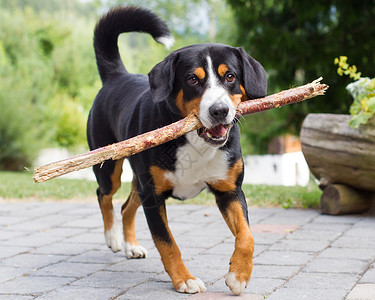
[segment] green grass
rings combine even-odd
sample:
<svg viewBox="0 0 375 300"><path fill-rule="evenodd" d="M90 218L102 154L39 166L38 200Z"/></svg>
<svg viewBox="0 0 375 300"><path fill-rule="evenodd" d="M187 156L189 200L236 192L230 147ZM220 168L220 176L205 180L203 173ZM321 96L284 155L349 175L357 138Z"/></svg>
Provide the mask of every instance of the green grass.
<svg viewBox="0 0 375 300"><path fill-rule="evenodd" d="M92 181L82 180L74 180L57 178L44 183L34 183L31 172L8 172L2 171L0 174L0 198L25 200L32 199L44 201L58 200L91 201L96 201L96 193L97 183ZM249 206L270 207L299 208L318 208L321 192L316 184L311 183L306 187L292 187L257 185L243 185L243 190L246 196ZM215 201L213 195L204 191L200 195L193 199L182 202L175 200L168 200L168 203L180 203L210 205L215 205ZM130 192L130 183L123 183L122 187L115 196L116 201L124 201Z"/></svg>

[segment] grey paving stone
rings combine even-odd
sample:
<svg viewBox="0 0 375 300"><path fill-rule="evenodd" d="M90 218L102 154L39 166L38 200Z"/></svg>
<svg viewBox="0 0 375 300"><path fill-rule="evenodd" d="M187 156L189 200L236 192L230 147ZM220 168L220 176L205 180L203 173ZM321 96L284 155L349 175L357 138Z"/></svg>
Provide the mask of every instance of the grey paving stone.
<svg viewBox="0 0 375 300"><path fill-rule="evenodd" d="M273 251L267 250L258 256L254 258L254 263L262 265L284 265L289 266L298 265L302 265L306 263L313 257L310 253L306 252L284 251Z"/></svg>
<svg viewBox="0 0 375 300"><path fill-rule="evenodd" d="M128 272L135 272L156 273L160 273L164 271L164 268L160 258L156 259L147 258L145 259L126 259L118 263L114 264L109 267L105 269L109 271Z"/></svg>
<svg viewBox="0 0 375 300"><path fill-rule="evenodd" d="M331 223L340 224L350 224L352 225L360 221L361 221L362 217L361 215L341 215L337 216L323 215L318 215L314 220L315 223L320 223L333 224Z"/></svg>
<svg viewBox="0 0 375 300"><path fill-rule="evenodd" d="M87 252L88 251L96 249L99 247L99 244L95 244L83 243L80 244L76 243L66 243L65 240L64 241L51 244L42 247L38 247L38 248L32 251L30 251L31 253L42 254L67 255L66 256L76 255Z"/></svg>
<svg viewBox="0 0 375 300"><path fill-rule="evenodd" d="M35 298L32 296L16 295L7 295L1 294L1 291L0 293L1 299L4 300L30 300Z"/></svg>
<svg viewBox="0 0 375 300"><path fill-rule="evenodd" d="M218 281L218 280L222 280L224 283L224 277L227 273L229 269L229 265L228 268L225 270L210 269L210 268L203 269L200 267L188 267L189 271L193 274L193 276L197 277L202 280L205 284L207 287L207 285L211 285Z"/></svg>
<svg viewBox="0 0 375 300"><path fill-rule="evenodd" d="M13 226L19 223L25 222L31 218L27 217L23 217L7 215L1 215L0 218L0 226L4 228L9 228L7 229L13 228Z"/></svg>
<svg viewBox="0 0 375 300"><path fill-rule="evenodd" d="M375 217L373 215L369 215L363 218L353 226L353 229L360 228L370 228L375 229Z"/></svg>
<svg viewBox="0 0 375 300"><path fill-rule="evenodd" d="M341 234L341 232L322 230L312 230L298 229L286 237L286 239L297 240L309 240L332 241L339 237Z"/></svg>
<svg viewBox="0 0 375 300"><path fill-rule="evenodd" d="M22 277L17 277L16 279L1 284L1 293L8 294L29 294L42 293L53 290L57 288L67 284L75 280L74 278L50 277L36 277L24 276Z"/></svg>
<svg viewBox="0 0 375 300"><path fill-rule="evenodd" d="M375 252L373 248L355 248L357 249L349 248L329 247L319 254L318 258L331 258L342 259L340 258L349 259L354 259L372 261L375 257Z"/></svg>
<svg viewBox="0 0 375 300"><path fill-rule="evenodd" d="M0 241L3 241L15 238L22 236L29 234L28 233L21 231L6 230L8 229L6 227L1 229ZM2 218L1 215L0 218Z"/></svg>
<svg viewBox="0 0 375 300"><path fill-rule="evenodd" d="M284 235L273 233L263 233L253 232L253 235L255 244L264 245L269 245L273 244L278 241L284 238Z"/></svg>
<svg viewBox="0 0 375 300"><path fill-rule="evenodd" d="M373 264L372 268L368 269L361 279L360 283L368 283L375 284L375 268Z"/></svg>
<svg viewBox="0 0 375 300"><path fill-rule="evenodd" d="M301 290L312 289L325 289L344 290L349 292L357 281L360 275L345 274L329 273L300 273L289 281L285 286L286 288L303 289Z"/></svg>
<svg viewBox="0 0 375 300"><path fill-rule="evenodd" d="M365 271L369 263L360 260L348 259L341 258L339 259L321 258L317 258L307 264L303 271L312 273L316 272L321 273L354 273L359 274Z"/></svg>
<svg viewBox="0 0 375 300"><path fill-rule="evenodd" d="M89 232L90 229L84 228L65 227L64 227L52 227L44 231L54 235L57 236L64 238L73 237L86 232Z"/></svg>
<svg viewBox="0 0 375 300"><path fill-rule="evenodd" d="M15 238L2 242L2 245L14 246L40 247L58 241L62 239L62 238L63 237L57 236L49 232L36 232L38 233L34 233L19 237Z"/></svg>
<svg viewBox="0 0 375 300"><path fill-rule="evenodd" d="M335 290L331 289L327 290L327 289L323 290L315 289L306 289L284 288L280 288L270 295L266 300L290 300L294 299L303 300L343 300L347 292L344 290Z"/></svg>
<svg viewBox="0 0 375 300"><path fill-rule="evenodd" d="M101 263L109 264L116 263L126 259L123 252L121 251L114 253L108 248L102 251L98 250L91 250L68 259L68 260L72 262L91 263L98 263L103 264Z"/></svg>
<svg viewBox="0 0 375 300"><path fill-rule="evenodd" d="M0 246L0 259L6 258L8 257L15 256L18 254L27 252L34 248L30 247L20 246L13 246L10 245L6 246Z"/></svg>
<svg viewBox="0 0 375 300"><path fill-rule="evenodd" d="M352 236L342 236L339 238L334 242L333 242L332 246L337 247L356 248L354 249L363 248L370 248L368 247L374 248L375 246L375 237L371 237L359 236L360 237Z"/></svg>
<svg viewBox="0 0 375 300"><path fill-rule="evenodd" d="M329 241L313 240L282 240L270 246L270 250L296 251L314 252L318 252L323 250L324 249L329 245Z"/></svg>
<svg viewBox="0 0 375 300"><path fill-rule="evenodd" d="M331 223L317 222L314 222L303 225L302 227L304 230L321 231L329 231L333 232L340 233L340 234L344 232L353 226L352 224L344 223Z"/></svg>
<svg viewBox="0 0 375 300"><path fill-rule="evenodd" d="M199 267L205 269L207 268L226 271L229 267L229 264L230 256L216 255L203 255L203 254L195 257L194 259L186 261L185 262L188 268L191 267Z"/></svg>
<svg viewBox="0 0 375 300"><path fill-rule="evenodd" d="M31 220L24 222L15 224L8 227L11 230L29 232L34 232L48 230L51 226L50 224L38 221L39 220Z"/></svg>
<svg viewBox="0 0 375 300"><path fill-rule="evenodd" d="M189 295L176 292L173 288L172 283L149 281L132 288L116 299L120 300L137 299L141 300L148 299L161 299L165 300L184 299L188 299Z"/></svg>
<svg viewBox="0 0 375 300"><path fill-rule="evenodd" d="M164 270L159 254L154 245L142 210L138 211L136 222L138 239L149 251L149 258L140 260L126 260L123 251L114 254L104 242L102 216L93 195L93 203L21 203L0 206L0 276L0 298L12 297L19 300L32 294L35 299L179 299L186 299L191 296L175 292L168 274ZM235 297L239 299L262 299L265 295L272 299L316 299L343 300L357 282L361 283L352 290L370 291L375 283L375 273L372 264L375 259L375 218L371 216L322 216L316 211L253 208L249 210L251 224L297 224L301 227L292 233L275 233L254 232L255 244L254 268L250 284L243 297ZM224 277L228 271L230 257L234 249L234 240L217 207L204 207L192 205L168 205L168 215L185 263L191 272L206 283L208 294L197 295L195 299L228 299L233 297L225 284ZM121 203L115 203L116 213L119 219ZM15 246L19 243L26 246Z"/></svg>
<svg viewBox="0 0 375 300"><path fill-rule="evenodd" d="M214 246L207 250L204 250L204 254L207 255L222 255L231 256L234 250L234 239L233 242L229 243L221 243Z"/></svg>
<svg viewBox="0 0 375 300"><path fill-rule="evenodd" d="M295 275L300 270L300 266L275 266L259 265L255 264L253 267L252 275L251 279L258 278L267 278L282 279L286 280Z"/></svg>
<svg viewBox="0 0 375 300"><path fill-rule="evenodd" d="M121 293L121 290L110 288L103 288L81 287L68 285L56 289L51 292L41 296L36 299L43 299L63 300L74 299L99 299L101 300L112 299L116 296Z"/></svg>
<svg viewBox="0 0 375 300"><path fill-rule="evenodd" d="M68 221L62 224L61 226L64 227L69 227L88 228L101 228L103 227L102 222L102 220L98 218L95 218L98 220L94 220L87 218L79 218L79 219Z"/></svg>
<svg viewBox="0 0 375 300"><path fill-rule="evenodd" d="M124 272L100 271L88 276L73 282L72 285L76 286L85 287L105 288L109 288L120 289L125 290L129 288L148 281L152 275L146 273L138 272L131 272L133 273Z"/></svg>
<svg viewBox="0 0 375 300"><path fill-rule="evenodd" d="M259 256L262 253L268 249L269 249L270 245L260 245L256 243L255 242L254 249L253 257Z"/></svg>
<svg viewBox="0 0 375 300"><path fill-rule="evenodd" d="M24 254L20 254L16 256L2 260L2 265L5 266L20 267L39 268L44 267L51 264L56 263L62 260L66 259L66 257L65 256L57 255L47 255L31 254L28 253Z"/></svg>
<svg viewBox="0 0 375 300"><path fill-rule="evenodd" d="M64 242L69 243L87 243L91 244L98 243L105 243L104 233L97 233L87 232L85 233L80 234L73 236L75 237L66 238L64 241Z"/></svg>
<svg viewBox="0 0 375 300"><path fill-rule="evenodd" d="M375 299L375 284L357 284L349 294L347 298L347 300L371 300Z"/></svg>
<svg viewBox="0 0 375 300"><path fill-rule="evenodd" d="M285 283L285 280L280 279L266 278L251 278L248 286L246 290L247 293L261 294L264 295L269 293L281 286Z"/></svg>
<svg viewBox="0 0 375 300"><path fill-rule="evenodd" d="M342 236L344 237L351 236L359 238L360 237L367 238L371 238L371 239L375 238L375 228L361 227L354 227L345 232L346 233Z"/></svg>
<svg viewBox="0 0 375 300"><path fill-rule="evenodd" d="M20 276L25 276L30 273L33 272L33 268L20 268L10 267L0 266L0 283L13 279ZM1 292L1 287L0 289L0 294Z"/></svg>
<svg viewBox="0 0 375 300"><path fill-rule="evenodd" d="M74 277L79 278L98 271L103 269L107 266L104 264L98 264L80 263L64 262L60 262L40 269L32 273L32 276L44 276L67 277Z"/></svg>

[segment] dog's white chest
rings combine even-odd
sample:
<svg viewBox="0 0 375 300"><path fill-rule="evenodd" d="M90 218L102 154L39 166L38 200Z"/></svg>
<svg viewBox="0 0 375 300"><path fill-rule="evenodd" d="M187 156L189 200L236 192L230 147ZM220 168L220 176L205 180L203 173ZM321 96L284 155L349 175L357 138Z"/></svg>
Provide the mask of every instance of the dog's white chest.
<svg viewBox="0 0 375 300"><path fill-rule="evenodd" d="M176 155L177 159L175 172L170 172L166 173L165 177L172 182L174 187L173 192L173 196L182 199L188 199L194 197L207 187L207 182L213 182L219 180L225 180L227 175L228 167L228 161L226 152L211 146L204 142L195 131L187 134L187 143L178 149Z"/></svg>

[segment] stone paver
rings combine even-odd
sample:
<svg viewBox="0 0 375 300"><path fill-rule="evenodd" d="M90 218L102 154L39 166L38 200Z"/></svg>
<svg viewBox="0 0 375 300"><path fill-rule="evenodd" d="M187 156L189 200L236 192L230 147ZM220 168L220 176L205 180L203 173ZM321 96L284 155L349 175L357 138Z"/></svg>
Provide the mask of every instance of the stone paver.
<svg viewBox="0 0 375 300"><path fill-rule="evenodd" d="M192 205L168 205L168 215L171 229L181 250L185 263L193 274L205 282L207 289L206 294L188 295L175 292L160 260L159 255L152 241L143 212L139 209L136 224L139 242L148 249L148 259L127 260L123 251L114 254L105 246L101 216L97 203L30 202L24 203L0 202L0 299L190 299L234 299L226 285L224 279L234 247L234 239L217 208ZM251 282L241 297L234 298L252 300L269 299L273 300L294 299L344 300L375 299L375 215L323 216L318 211L271 208L250 208L249 215L255 242L254 266ZM120 218L120 205L115 205L116 210Z"/></svg>

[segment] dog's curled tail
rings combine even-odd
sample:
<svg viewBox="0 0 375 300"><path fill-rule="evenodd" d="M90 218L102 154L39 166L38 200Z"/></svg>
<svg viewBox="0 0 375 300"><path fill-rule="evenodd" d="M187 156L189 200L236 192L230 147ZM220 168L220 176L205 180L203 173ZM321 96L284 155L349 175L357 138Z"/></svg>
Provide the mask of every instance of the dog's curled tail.
<svg viewBox="0 0 375 300"><path fill-rule="evenodd" d="M167 26L160 18L150 11L145 9L131 6L127 7L117 7L111 10L99 20L95 28L94 35L94 47L99 74L103 83L110 78L119 74L127 72L121 60L117 44L118 36L122 33L135 31L148 33L158 42L163 44L168 48L173 45L174 40Z"/></svg>

